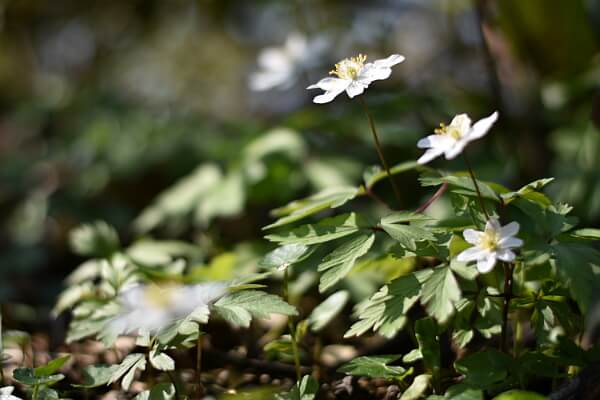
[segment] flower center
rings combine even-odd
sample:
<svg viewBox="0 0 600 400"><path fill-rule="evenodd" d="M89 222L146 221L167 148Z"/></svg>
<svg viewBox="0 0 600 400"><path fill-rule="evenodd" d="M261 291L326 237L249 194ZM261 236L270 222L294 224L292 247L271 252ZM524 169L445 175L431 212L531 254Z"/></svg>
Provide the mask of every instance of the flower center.
<svg viewBox="0 0 600 400"><path fill-rule="evenodd" d="M155 285L150 285L145 289L144 294L144 298L147 303L154 307L159 308L166 308L170 306L175 299L176 289L177 291L177 286L173 285L165 285L161 286Z"/></svg>
<svg viewBox="0 0 600 400"><path fill-rule="evenodd" d="M499 236L498 235L496 231L490 230L485 230L485 231L481 239L480 246L481 247L485 249L493 251L494 250L498 247Z"/></svg>
<svg viewBox="0 0 600 400"><path fill-rule="evenodd" d="M449 136L456 140L460 139L463 135L463 134L460 129L454 126L450 125L451 126L447 126L443 123L440 123L440 128L436 128L434 131L436 134Z"/></svg>
<svg viewBox="0 0 600 400"><path fill-rule="evenodd" d="M349 80L353 80L357 77L360 72L364 67L364 63L367 58L365 55L359 54L358 56L345 59L336 64L335 65L335 69L329 72L331 75L335 75L342 79Z"/></svg>

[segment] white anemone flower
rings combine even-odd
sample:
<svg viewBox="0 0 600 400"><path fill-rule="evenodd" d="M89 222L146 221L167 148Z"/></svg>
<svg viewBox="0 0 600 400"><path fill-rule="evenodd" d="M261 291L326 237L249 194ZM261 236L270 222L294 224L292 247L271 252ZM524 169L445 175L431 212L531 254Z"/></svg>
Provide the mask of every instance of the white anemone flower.
<svg viewBox="0 0 600 400"><path fill-rule="evenodd" d="M519 247L523 245L523 241L515 236L521 228L517 222L512 222L502 227L498 221L493 218L487 221L484 231L479 231L472 229L466 229L463 234L465 240L474 246L463 251L457 256L457 260L463 262L477 261L477 268L480 273L486 273L492 270L498 261L513 262L516 256L511 249Z"/></svg>
<svg viewBox="0 0 600 400"><path fill-rule="evenodd" d="M210 305L226 294L228 285L224 282L210 282L192 285L138 285L126 290L120 294L119 301L122 307L121 312L109 322L108 328L115 334L128 334L138 331L154 333L174 321L185 317L197 310L204 314L208 314Z"/></svg>
<svg viewBox="0 0 600 400"><path fill-rule="evenodd" d="M460 154L468 143L486 135L489 130L496 121L499 113L495 112L489 116L478 121L471 126L471 120L466 113L455 116L449 125L440 124L440 128L435 129L435 134L421 139L417 144L418 148L427 149L425 153L418 159L418 164L425 164L443 154L447 160L453 159Z"/></svg>
<svg viewBox="0 0 600 400"><path fill-rule="evenodd" d="M391 67L404 61L405 57L398 54L394 54L384 59L377 60L371 63L365 63L367 56L360 54L358 56L345 59L336 64L334 70L330 71L330 75L334 75L337 77L329 77L322 79L315 84L308 86L307 89L321 89L326 92L313 98L313 101L318 104L328 103L345 90L350 98L360 95L373 81L387 79L391 74Z"/></svg>
<svg viewBox="0 0 600 400"><path fill-rule="evenodd" d="M285 44L279 47L267 47L260 52L257 61L259 70L250 75L249 80L249 88L255 91L265 91L277 88L277 89L284 90L293 86L298 78L304 70L314 65L326 48L328 44L328 40L324 37L320 36L309 40L304 35L297 33L291 33L287 38Z"/></svg>
<svg viewBox="0 0 600 400"><path fill-rule="evenodd" d="M22 400L22 399L13 395L12 396L13 389L14 391L14 386L7 386L0 388L0 400Z"/></svg>

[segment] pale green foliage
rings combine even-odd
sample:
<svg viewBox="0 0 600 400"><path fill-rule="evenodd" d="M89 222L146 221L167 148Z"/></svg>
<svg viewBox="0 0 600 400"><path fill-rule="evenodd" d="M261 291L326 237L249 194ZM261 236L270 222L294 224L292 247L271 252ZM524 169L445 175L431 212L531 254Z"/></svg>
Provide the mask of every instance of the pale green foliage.
<svg viewBox="0 0 600 400"><path fill-rule="evenodd" d="M345 291L338 291L330 296L316 307L312 311L308 318L308 322L312 331L317 332L321 330L335 318L341 311L346 304L349 298L349 292Z"/></svg>
<svg viewBox="0 0 600 400"><path fill-rule="evenodd" d="M253 317L256 318L268 318L270 314L297 315L295 308L283 301L280 297L263 292L254 290L244 291L233 293L222 298L214 304L214 309L221 317L235 325L244 327L248 327Z"/></svg>
<svg viewBox="0 0 600 400"><path fill-rule="evenodd" d="M323 292L335 284L350 272L358 258L366 254L373 244L375 238L374 234L368 235L364 234L355 237L345 242L324 258L317 268L319 272L323 272L319 286L319 291Z"/></svg>
<svg viewBox="0 0 600 400"><path fill-rule="evenodd" d="M366 376L373 378L383 378L392 380L395 379L401 380L407 372L402 366L390 366L389 364L402 357L399 355L382 355L380 356L370 356L358 357L338 368L338 372L342 372L349 375Z"/></svg>

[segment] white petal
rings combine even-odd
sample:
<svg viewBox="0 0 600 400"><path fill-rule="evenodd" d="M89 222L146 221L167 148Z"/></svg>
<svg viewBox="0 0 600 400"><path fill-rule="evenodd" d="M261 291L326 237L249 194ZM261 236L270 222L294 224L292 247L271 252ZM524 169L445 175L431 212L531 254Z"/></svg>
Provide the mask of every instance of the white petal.
<svg viewBox="0 0 600 400"><path fill-rule="evenodd" d="M305 36L295 32L289 35L286 40L285 47L290 56L297 58L297 56L301 56L306 54L307 45L307 41Z"/></svg>
<svg viewBox="0 0 600 400"><path fill-rule="evenodd" d="M339 78L328 77L322 79L315 84L308 86L307 89L314 89L318 88L327 91L338 91L340 92L346 89L351 82L351 81Z"/></svg>
<svg viewBox="0 0 600 400"><path fill-rule="evenodd" d="M266 91L278 87L282 89L291 87L296 80L296 77L291 72L275 71L260 71L251 75L249 81L249 86L252 91Z"/></svg>
<svg viewBox="0 0 600 400"><path fill-rule="evenodd" d="M432 142L430 138L437 136L435 135L430 135L430 136L420 139L417 144L417 147L422 149L427 148L433 147L432 144Z"/></svg>
<svg viewBox="0 0 600 400"><path fill-rule="evenodd" d="M479 243L484 233L483 232L472 229L468 229L464 230L463 235L464 239L469 243L474 245Z"/></svg>
<svg viewBox="0 0 600 400"><path fill-rule="evenodd" d="M485 230L487 231L491 230L497 232L501 231L501 227L497 219L495 218L490 218L486 223Z"/></svg>
<svg viewBox="0 0 600 400"><path fill-rule="evenodd" d="M514 261L515 257L516 257L515 253L508 249L502 249L497 251L497 258L503 261L510 262Z"/></svg>
<svg viewBox="0 0 600 400"><path fill-rule="evenodd" d="M376 80L380 80L387 79L391 74L392 70L388 67L379 67L371 63L367 63L363 68L357 76L356 80L368 86L372 82Z"/></svg>
<svg viewBox="0 0 600 400"><path fill-rule="evenodd" d="M367 86L355 81L354 81L346 88L346 92L350 98L352 98L358 95L362 94Z"/></svg>
<svg viewBox="0 0 600 400"><path fill-rule="evenodd" d="M436 158L441 155L443 151L439 149L432 148L430 149L429 149L417 160L418 164L425 164Z"/></svg>
<svg viewBox="0 0 600 400"><path fill-rule="evenodd" d="M467 249L462 252L457 256L457 260L463 262L467 262L471 261L480 260L486 258L490 253L488 250L482 249L476 246Z"/></svg>
<svg viewBox="0 0 600 400"><path fill-rule="evenodd" d="M431 147L433 148L437 148L443 151L450 148L454 145L455 141L454 139L446 135L442 135L434 134L435 135L430 135L425 138L423 138L417 143L417 147L422 148L427 148Z"/></svg>
<svg viewBox="0 0 600 400"><path fill-rule="evenodd" d="M313 98L313 102L318 104L322 104L327 103L331 101L341 93L344 91L343 88L342 90L328 91L324 93Z"/></svg>
<svg viewBox="0 0 600 400"><path fill-rule="evenodd" d="M450 124L450 126L457 128L461 133L461 134L465 134L469 132L471 128L471 120L468 116L468 115L463 113L463 114L456 115L453 119Z"/></svg>
<svg viewBox="0 0 600 400"><path fill-rule="evenodd" d="M477 268L480 273L486 273L492 270L494 267L496 263L496 253L490 253L486 258L480 259L478 260L477 264Z"/></svg>
<svg viewBox="0 0 600 400"><path fill-rule="evenodd" d="M453 159L460 154L461 154L464 148L468 142L464 140L463 141L461 137L461 140L455 141L453 145L446 150L445 151L445 157L448 161L449 160Z"/></svg>
<svg viewBox="0 0 600 400"><path fill-rule="evenodd" d="M500 235L502 238L516 235L519 232L520 226L518 222L512 222L500 228Z"/></svg>
<svg viewBox="0 0 600 400"><path fill-rule="evenodd" d="M513 248L520 247L523 245L523 241L521 239L513 237L509 237L499 240L498 245L503 248Z"/></svg>
<svg viewBox="0 0 600 400"><path fill-rule="evenodd" d="M484 136L489 130L496 121L498 117L498 112L494 112L493 114L476 122L471 129L468 136L470 140L478 139Z"/></svg>
<svg viewBox="0 0 600 400"><path fill-rule="evenodd" d="M388 57L384 59L380 59L373 62L374 65L378 67L391 67L404 61L405 57L401 55L397 54L393 54Z"/></svg>
<svg viewBox="0 0 600 400"><path fill-rule="evenodd" d="M262 68L276 70L289 68L290 64L290 60L284 51L278 48L266 48L259 54L257 62Z"/></svg>

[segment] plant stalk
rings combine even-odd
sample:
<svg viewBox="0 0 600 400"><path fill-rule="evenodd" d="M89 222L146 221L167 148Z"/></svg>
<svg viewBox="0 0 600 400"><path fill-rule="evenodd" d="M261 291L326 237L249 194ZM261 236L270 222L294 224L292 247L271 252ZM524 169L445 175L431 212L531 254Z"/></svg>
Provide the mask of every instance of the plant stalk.
<svg viewBox="0 0 600 400"><path fill-rule="evenodd" d="M292 317L288 317L288 328L290 335L293 355L294 359L296 375L298 382L301 380L301 366L299 353L296 335L296 327ZM284 299L289 303L289 267L284 270L283 295Z"/></svg>
<svg viewBox="0 0 600 400"><path fill-rule="evenodd" d="M202 359L202 332L199 325L199 330L198 337L196 343L197 352L196 353L196 376L198 383L198 398L202 398L204 394L203 386L201 381Z"/></svg>
<svg viewBox="0 0 600 400"><path fill-rule="evenodd" d="M466 157L466 152L463 152L463 157L465 161L468 170L471 178L473 182L479 200L480 206L486 218L486 220L489 220L489 216L485 207L482 195L480 190L472 168L467 156Z"/></svg>
<svg viewBox="0 0 600 400"><path fill-rule="evenodd" d="M378 134L376 129L375 124L366 102L361 95L359 100L363 107L368 119L370 127L373 137L376 150L380 159L381 164L384 168L389 179L398 202L400 203L401 199L400 191L392 175L388 164L383 153L382 147L380 143Z"/></svg>
<svg viewBox="0 0 600 400"><path fill-rule="evenodd" d="M513 264L507 263L503 263L504 267L505 276L504 287L504 298L503 311L502 324L501 337L500 350L503 352L508 352L508 317L510 301L512 296L513 272Z"/></svg>

